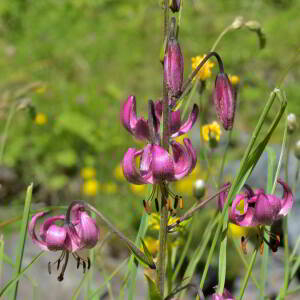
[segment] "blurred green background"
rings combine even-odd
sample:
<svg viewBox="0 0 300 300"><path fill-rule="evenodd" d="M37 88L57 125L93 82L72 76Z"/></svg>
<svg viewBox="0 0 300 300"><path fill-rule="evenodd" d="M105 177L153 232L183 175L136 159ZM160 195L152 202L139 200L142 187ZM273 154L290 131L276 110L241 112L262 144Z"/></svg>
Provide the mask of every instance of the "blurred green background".
<svg viewBox="0 0 300 300"><path fill-rule="evenodd" d="M120 105L131 93L137 96L138 114L145 114L147 100L161 98L162 67L158 59L162 43L162 12L160 1L122 0L0 0L0 119L1 131L5 140L5 125L10 115L12 120L8 130L1 165L1 203L0 222L21 214L25 188L31 182L35 183L34 201L48 205L61 205L76 199L87 199L96 205L133 239L143 211L142 201L145 191L131 186L121 178L119 165L126 148L135 145L139 147L119 122ZM299 61L294 57L299 54L300 20L300 0L221 0L215 1L185 0L180 31L180 41L185 61L185 79L191 71L191 57L207 53L220 33L238 16L243 16L245 20L258 20L266 37L266 47L260 51L257 35L244 28L230 32L222 39L216 50L224 60L226 72L240 76L239 100L234 134L235 148L230 157L237 160L243 152L240 136L251 132L271 90L276 86L276 82L284 73L289 64L293 65L284 82L284 87L288 100L288 111L300 116L300 74ZM214 108L210 103L211 91L217 71L216 66L213 70L213 77L207 80L207 89L204 95L208 104L203 122L216 119ZM272 142L281 143L283 124L280 125ZM191 191L191 183L182 189ZM198 175L191 180L203 175L200 168Z"/></svg>

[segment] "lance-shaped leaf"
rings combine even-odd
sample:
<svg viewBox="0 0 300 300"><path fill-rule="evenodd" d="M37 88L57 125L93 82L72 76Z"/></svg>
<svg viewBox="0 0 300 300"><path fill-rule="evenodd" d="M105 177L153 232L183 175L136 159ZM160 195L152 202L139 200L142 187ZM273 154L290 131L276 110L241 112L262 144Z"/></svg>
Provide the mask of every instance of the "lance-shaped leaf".
<svg viewBox="0 0 300 300"><path fill-rule="evenodd" d="M149 296L150 300L163 300L163 298L160 294L155 282L148 276L145 273L146 280L147 278L148 288Z"/></svg>

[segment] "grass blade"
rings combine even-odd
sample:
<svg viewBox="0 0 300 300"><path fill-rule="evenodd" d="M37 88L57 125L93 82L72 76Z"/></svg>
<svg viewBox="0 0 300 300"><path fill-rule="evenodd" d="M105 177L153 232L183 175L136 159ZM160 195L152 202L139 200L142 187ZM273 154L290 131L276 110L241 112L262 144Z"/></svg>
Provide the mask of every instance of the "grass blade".
<svg viewBox="0 0 300 300"><path fill-rule="evenodd" d="M134 255L131 255L128 266L129 277L128 280L128 300L134 300L135 298L136 279L138 264L135 259ZM145 212L142 217L140 225L135 244L139 247L141 242L141 240L140 239L144 237L148 226L148 216Z"/></svg>
<svg viewBox="0 0 300 300"><path fill-rule="evenodd" d="M33 184L32 182L27 189L24 208L23 215L20 232L20 238L19 245L17 250L16 259L16 265L15 276L16 278L19 274L21 270L22 262L24 253L24 249L27 235L27 230L29 218L32 195ZM18 280L14 286L14 290L12 295L12 299L16 300L17 296L18 286Z"/></svg>
<svg viewBox="0 0 300 300"><path fill-rule="evenodd" d="M92 299L102 292L103 289L116 274L120 272L121 269L125 266L128 261L128 259L126 259L110 274L100 286L89 298L90 299Z"/></svg>
<svg viewBox="0 0 300 300"><path fill-rule="evenodd" d="M253 267L256 260L257 252L258 252L257 249L255 249L252 255L250 263L246 274L245 275L242 287L241 286L240 294L238 299L241 300L242 300L244 293L248 283L248 281L252 272Z"/></svg>
<svg viewBox="0 0 300 300"><path fill-rule="evenodd" d="M4 242L2 234L0 237L0 281L1 283L2 273L2 269L4 258Z"/></svg>
<svg viewBox="0 0 300 300"><path fill-rule="evenodd" d="M43 251L41 251L27 266L23 269L12 279L4 286L0 292L0 298L5 295L6 291L19 281L20 279L31 267L45 252Z"/></svg>

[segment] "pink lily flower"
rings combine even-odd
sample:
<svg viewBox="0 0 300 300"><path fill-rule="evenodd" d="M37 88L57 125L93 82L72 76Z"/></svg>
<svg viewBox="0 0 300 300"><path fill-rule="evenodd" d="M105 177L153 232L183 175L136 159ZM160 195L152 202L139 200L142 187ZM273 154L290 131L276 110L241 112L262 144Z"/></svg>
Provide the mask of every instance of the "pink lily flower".
<svg viewBox="0 0 300 300"><path fill-rule="evenodd" d="M48 262L48 269L50 275L51 273L51 264L57 264L57 270L60 266L60 263L64 261L61 273L58 277L59 282L63 280L70 252L77 261L77 268L81 265L83 266L83 270L85 273L86 267L90 269L90 258L84 259L77 254L76 251L86 248L92 248L97 244L99 237L99 229L94 219L89 216L82 205L76 205L71 209L70 216L70 224L68 224L66 216L62 215L50 217L45 220L40 227L40 231L39 238L36 232L37 221L48 213L41 212L34 215L30 221L28 230L33 242L45 251L62 251L62 253L58 259L54 263ZM55 224L60 221L64 223L61 225Z"/></svg>

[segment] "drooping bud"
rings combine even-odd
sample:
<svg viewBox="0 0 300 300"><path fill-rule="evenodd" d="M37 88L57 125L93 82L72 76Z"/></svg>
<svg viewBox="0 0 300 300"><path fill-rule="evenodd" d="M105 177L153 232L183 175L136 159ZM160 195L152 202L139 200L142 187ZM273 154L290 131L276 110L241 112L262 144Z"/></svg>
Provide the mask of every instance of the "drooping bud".
<svg viewBox="0 0 300 300"><path fill-rule="evenodd" d="M299 139L296 143L294 153L297 159L300 160L300 141Z"/></svg>
<svg viewBox="0 0 300 300"><path fill-rule="evenodd" d="M232 86L228 78L227 74L221 72L217 76L215 83L215 91L213 96L217 114L219 118L222 123L225 130L232 130L235 114L236 104L236 100Z"/></svg>
<svg viewBox="0 0 300 300"><path fill-rule="evenodd" d="M167 47L167 50L164 59L164 75L166 83L170 92L171 92L171 96L175 97L179 95L181 92L183 81L184 62L182 54L179 43L176 38L173 32L170 36Z"/></svg>
<svg viewBox="0 0 300 300"><path fill-rule="evenodd" d="M296 115L294 113L290 113L289 115L288 113L287 120L288 133L291 134L294 132L297 126L297 122Z"/></svg>
<svg viewBox="0 0 300 300"><path fill-rule="evenodd" d="M178 12L179 12L180 8L181 0L170 0L169 2L169 6L173 13Z"/></svg>
<svg viewBox="0 0 300 300"><path fill-rule="evenodd" d="M193 191L194 196L198 199L200 199L204 196L205 192L205 181L201 179L199 179L194 182Z"/></svg>

